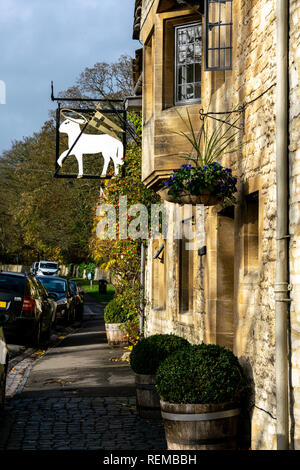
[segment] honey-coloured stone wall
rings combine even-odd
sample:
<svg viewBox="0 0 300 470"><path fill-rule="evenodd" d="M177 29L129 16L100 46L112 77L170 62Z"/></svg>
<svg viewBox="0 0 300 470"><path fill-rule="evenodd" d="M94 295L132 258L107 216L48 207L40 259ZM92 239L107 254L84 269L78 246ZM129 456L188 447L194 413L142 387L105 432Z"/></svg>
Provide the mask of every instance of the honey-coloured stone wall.
<svg viewBox="0 0 300 470"><path fill-rule="evenodd" d="M180 276L179 241L171 238L165 243L164 270L153 267L157 260L153 260L153 240L148 241L146 272L146 334L173 332L185 337L193 344L204 341L230 347L238 357L248 376L252 392L248 402L248 411L252 449L269 450L276 448L275 331L275 295L274 291L276 252L276 116L275 111L276 89L276 0L233 0L233 70L209 72L202 70L202 103L177 107L182 114L189 108L194 126L200 126L199 113L200 108L214 112L234 110L243 107L244 112L232 114L232 118L239 116L236 143L243 143L242 149L222 158L221 164L231 168L238 181L237 203L232 213L222 212L219 206L204 209L201 205L202 223L198 246L206 246L206 255L201 256L194 249L189 276L191 286L189 311L180 312ZM146 78L144 88L143 179L146 185L156 189L160 180L182 164L171 154L184 150L189 150L184 140L174 135L174 131L183 130L174 106L166 105L170 60L166 53L166 25L195 18L193 11L183 9L156 15L158 0L143 1L141 40L146 41L152 34L152 93L151 112L144 110L149 104ZM290 96L289 129L290 225L290 326L289 337L291 348L289 360L290 366L290 411L291 445L300 450L300 209L300 89L299 85L300 73L300 1L291 0L289 4L290 14L289 75ZM164 272L164 294L161 287L157 295L166 297L157 303L161 308L152 308L153 293L159 280L155 272ZM172 217L175 204L166 203L168 215ZM210 120L210 127L217 126L216 121Z"/></svg>

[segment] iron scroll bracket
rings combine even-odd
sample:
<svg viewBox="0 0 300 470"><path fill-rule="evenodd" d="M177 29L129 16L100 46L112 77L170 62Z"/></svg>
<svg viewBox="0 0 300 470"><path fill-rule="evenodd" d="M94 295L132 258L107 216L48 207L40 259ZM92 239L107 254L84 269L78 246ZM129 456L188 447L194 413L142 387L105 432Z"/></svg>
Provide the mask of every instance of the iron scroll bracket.
<svg viewBox="0 0 300 470"><path fill-rule="evenodd" d="M245 126L245 111L246 107L250 105L256 101L269 92L272 88L276 86L276 82L274 82L265 90L253 99L250 100L244 103L237 108L229 111L212 112L208 112L204 113L203 109L199 109L200 118L202 121L205 116L210 118L228 125L237 129L244 132ZM241 115L242 122L241 127L237 126L215 116L226 115L234 114L235 113L240 113Z"/></svg>
<svg viewBox="0 0 300 470"><path fill-rule="evenodd" d="M202 108L199 111L200 118L202 121L204 117L207 117L219 122L223 123L241 131L244 131L245 123L245 105L241 105L240 107L235 110L219 112L206 112L205 114ZM225 120L214 116L226 115L230 115L234 113L240 113L241 115L242 122L241 126L237 126L234 124L232 124Z"/></svg>

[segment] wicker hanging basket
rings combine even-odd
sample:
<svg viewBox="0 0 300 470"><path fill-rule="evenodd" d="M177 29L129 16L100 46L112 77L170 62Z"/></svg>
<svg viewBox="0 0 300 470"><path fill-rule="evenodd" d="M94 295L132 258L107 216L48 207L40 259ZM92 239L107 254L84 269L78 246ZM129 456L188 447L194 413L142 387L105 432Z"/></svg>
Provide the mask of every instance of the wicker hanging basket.
<svg viewBox="0 0 300 470"><path fill-rule="evenodd" d="M208 190L204 190L201 195L192 195L188 192L183 191L180 195L177 202L182 205L187 204L195 205L202 204L205 206L212 206L222 203L219 199ZM175 203L173 195L168 194L168 190L160 190L158 194L159 194L162 199L170 202Z"/></svg>

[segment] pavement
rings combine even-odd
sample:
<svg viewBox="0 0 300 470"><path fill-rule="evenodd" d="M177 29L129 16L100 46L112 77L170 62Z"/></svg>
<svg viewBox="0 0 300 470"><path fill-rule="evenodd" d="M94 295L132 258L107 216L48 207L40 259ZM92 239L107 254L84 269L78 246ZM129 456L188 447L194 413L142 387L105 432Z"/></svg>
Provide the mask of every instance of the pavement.
<svg viewBox="0 0 300 470"><path fill-rule="evenodd" d="M85 310L82 324L77 324L63 332L58 332L45 350L33 351L21 351L21 355L15 357L8 376L6 393L7 397L4 414L0 423L0 450L49 450L126 450L133 451L166 450L166 445L163 427L161 420L147 420L140 417L136 412L134 375L127 362L110 360L120 358L124 352L124 348L109 346L106 339L105 328L103 316L105 304L95 303L90 297L86 296Z"/></svg>

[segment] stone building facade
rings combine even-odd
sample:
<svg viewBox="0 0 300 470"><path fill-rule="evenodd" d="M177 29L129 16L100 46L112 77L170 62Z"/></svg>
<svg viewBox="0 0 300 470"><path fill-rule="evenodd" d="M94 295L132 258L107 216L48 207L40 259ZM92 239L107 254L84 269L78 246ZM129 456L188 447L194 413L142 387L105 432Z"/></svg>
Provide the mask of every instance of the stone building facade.
<svg viewBox="0 0 300 470"><path fill-rule="evenodd" d="M221 44L229 43L231 54L231 66L227 67L229 49L205 52L204 1L146 0L136 2L135 39L139 38L143 45L143 157L142 165L144 184L158 192L162 184L183 162L177 153L189 150L186 141L174 132L184 130L178 111L185 117L188 109L195 129L200 130L199 110L225 114L212 116L224 119L228 112L233 110L239 129L235 141L244 143L241 149L222 158L221 165L231 168L238 181L237 204L231 208L196 206L182 218L195 221L189 228L197 231L194 241L194 249L187 249L187 239L176 239L173 232L175 225L171 223L168 239L151 239L147 241L145 334L172 332L185 337L192 343L206 342L219 344L234 350L247 374L253 391L248 408L251 449L276 449L276 431L277 409L276 386L275 283L277 207L276 184L276 160L277 26L276 0L239 0L209 1L224 9L224 18L229 24L232 10L232 28L221 34ZM289 5L289 135L289 246L290 298L288 338L289 398L289 446L300 450L300 224L300 148L299 69L300 0L290 0ZM193 47L197 49L197 59L192 78L193 90L186 88L184 94L176 70L181 36L186 26L197 28ZM166 214L171 222L180 206L165 201ZM216 55L219 51L223 67L216 67ZM211 127L218 125L216 119L210 119ZM211 70L205 70L211 61ZM154 256L160 247L160 256Z"/></svg>

